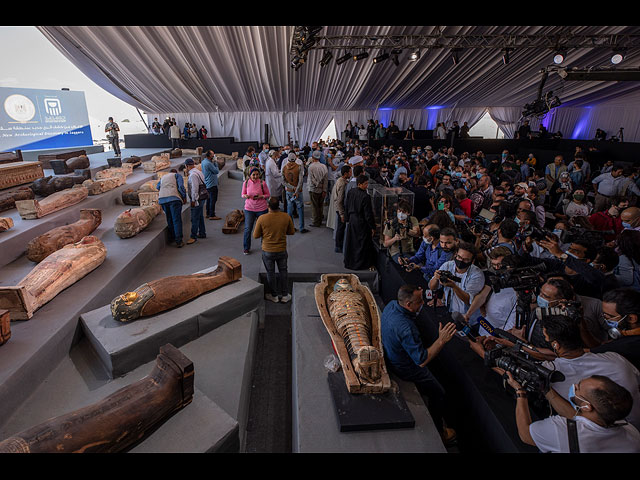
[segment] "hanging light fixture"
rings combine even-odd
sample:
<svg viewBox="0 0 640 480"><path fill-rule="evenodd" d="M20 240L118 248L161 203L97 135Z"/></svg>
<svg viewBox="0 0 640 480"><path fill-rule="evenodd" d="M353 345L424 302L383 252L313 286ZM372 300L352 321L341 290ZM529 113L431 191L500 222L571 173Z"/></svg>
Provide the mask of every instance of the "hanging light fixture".
<svg viewBox="0 0 640 480"><path fill-rule="evenodd" d="M413 62L417 61L420 57L420 53L419 50L414 50L416 51L411 52L408 58L408 60Z"/></svg>
<svg viewBox="0 0 640 480"><path fill-rule="evenodd" d="M557 50L559 51L556 51L553 58L553 62L556 64L561 64L565 60L566 52L561 50Z"/></svg>
<svg viewBox="0 0 640 480"><path fill-rule="evenodd" d="M385 52L385 53L373 58L373 63L375 64L380 63L388 59L390 55L389 54Z"/></svg>
<svg viewBox="0 0 640 480"><path fill-rule="evenodd" d="M351 58L352 56L350 52L346 52L343 56L339 57L336 61L336 64L339 65L345 62Z"/></svg>
<svg viewBox="0 0 640 480"><path fill-rule="evenodd" d="M611 58L611 63L615 64L616 65L622 62L624 58L623 54L621 50L614 50L613 54Z"/></svg>
<svg viewBox="0 0 640 480"><path fill-rule="evenodd" d="M327 50L324 54L322 58L319 63L321 67L323 67L327 65L333 57L333 54L329 51Z"/></svg>
<svg viewBox="0 0 640 480"><path fill-rule="evenodd" d="M505 48L503 51L503 63L504 65L508 65L510 60L509 56L510 50L511 49Z"/></svg>
<svg viewBox="0 0 640 480"><path fill-rule="evenodd" d="M369 55L369 53L367 52L362 52L358 54L353 56L353 60L354 62L367 58Z"/></svg>

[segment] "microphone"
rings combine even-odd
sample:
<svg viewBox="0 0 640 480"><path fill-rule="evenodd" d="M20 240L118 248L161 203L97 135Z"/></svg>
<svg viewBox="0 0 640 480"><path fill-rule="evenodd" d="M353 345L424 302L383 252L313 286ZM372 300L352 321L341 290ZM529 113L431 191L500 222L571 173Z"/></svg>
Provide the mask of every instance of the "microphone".
<svg viewBox="0 0 640 480"><path fill-rule="evenodd" d="M483 316L478 317L478 322L490 335L507 340L515 344L520 344L525 347L533 351L538 351L534 346L526 343L521 339L510 333L502 329L493 327L489 321Z"/></svg>
<svg viewBox="0 0 640 480"><path fill-rule="evenodd" d="M456 330L458 331L460 336L465 337L465 336L470 340L475 342L477 337L470 332L471 328L469 324L465 321L462 314L458 312L452 312L451 317L453 322L456 326Z"/></svg>

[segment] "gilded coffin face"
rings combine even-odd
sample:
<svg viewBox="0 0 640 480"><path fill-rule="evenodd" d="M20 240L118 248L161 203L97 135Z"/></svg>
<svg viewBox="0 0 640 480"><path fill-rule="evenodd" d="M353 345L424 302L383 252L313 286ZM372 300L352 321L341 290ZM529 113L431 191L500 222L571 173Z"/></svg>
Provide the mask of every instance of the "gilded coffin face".
<svg viewBox="0 0 640 480"><path fill-rule="evenodd" d="M146 283L132 292L128 292L117 297L112 301L110 306L112 315L115 320L121 322L129 322L138 319L145 304L149 300L155 295L153 291Z"/></svg>

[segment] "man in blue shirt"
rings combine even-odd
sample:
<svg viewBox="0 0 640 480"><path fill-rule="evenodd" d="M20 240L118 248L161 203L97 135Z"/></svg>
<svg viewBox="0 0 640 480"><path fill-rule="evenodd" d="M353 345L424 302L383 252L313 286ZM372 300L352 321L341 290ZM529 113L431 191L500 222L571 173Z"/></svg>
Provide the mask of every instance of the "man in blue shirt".
<svg viewBox="0 0 640 480"><path fill-rule="evenodd" d="M439 324L439 336L430 347L425 348L415 321L424 304L423 288L412 285L403 285L398 291L397 300L393 300L386 305L381 318L381 335L386 364L390 372L405 381L414 382L418 391L428 397L428 407L433 420L444 441L449 442L455 438L455 431L445 426L443 417L445 392L443 387L428 369L427 365L442 349L447 342L452 338L456 331L454 322L450 322L445 325Z"/></svg>
<svg viewBox="0 0 640 480"><path fill-rule="evenodd" d="M204 158L201 163L202 171L204 175L206 188L209 193L206 205L206 218L212 220L220 220L221 218L216 215L215 210L218 194L218 178L219 168L213 151L209 149L206 153Z"/></svg>
<svg viewBox="0 0 640 480"><path fill-rule="evenodd" d="M441 245L440 238L442 233L439 227L433 223L424 227L423 232L423 239L418 250L415 255L406 260L402 264L408 266L410 271L416 268L421 264L420 269L426 281L428 281L432 278L435 271L439 269L441 265L452 258L453 252L451 248L447 250ZM447 237L452 237L450 241L455 242L455 232L448 228L444 230Z"/></svg>

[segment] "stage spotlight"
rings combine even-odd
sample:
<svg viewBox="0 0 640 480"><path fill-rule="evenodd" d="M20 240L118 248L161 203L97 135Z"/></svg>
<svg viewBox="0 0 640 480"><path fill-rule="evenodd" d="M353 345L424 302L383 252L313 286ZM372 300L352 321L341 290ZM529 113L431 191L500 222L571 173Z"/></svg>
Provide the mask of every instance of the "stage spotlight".
<svg viewBox="0 0 640 480"><path fill-rule="evenodd" d="M385 52L385 53L373 58L373 63L376 64L384 61L388 59L389 58L389 54Z"/></svg>
<svg viewBox="0 0 640 480"><path fill-rule="evenodd" d="M326 51L323 56L319 63L321 67L323 67L327 65L333 57L333 55L330 51Z"/></svg>
<svg viewBox="0 0 640 480"><path fill-rule="evenodd" d="M353 56L354 63L356 61L358 61L366 58L370 55L369 54L368 52L363 52L361 53Z"/></svg>
<svg viewBox="0 0 640 480"><path fill-rule="evenodd" d="M511 49L505 48L503 51L503 63L504 65L508 65L510 60L509 56L510 50Z"/></svg>
<svg viewBox="0 0 640 480"><path fill-rule="evenodd" d="M562 64L565 59L565 55L567 54L563 51L557 51L554 55L553 60L555 64Z"/></svg>
<svg viewBox="0 0 640 480"><path fill-rule="evenodd" d="M408 59L413 62L417 61L420 57L420 53L417 49L410 54Z"/></svg>
<svg viewBox="0 0 640 480"><path fill-rule="evenodd" d="M623 56L622 52L618 51L614 51L614 52L611 58L611 63L615 64L616 65L622 62L624 57Z"/></svg>
<svg viewBox="0 0 640 480"><path fill-rule="evenodd" d="M345 62L351 58L352 56L350 52L347 52L336 60L336 64L339 65Z"/></svg>

